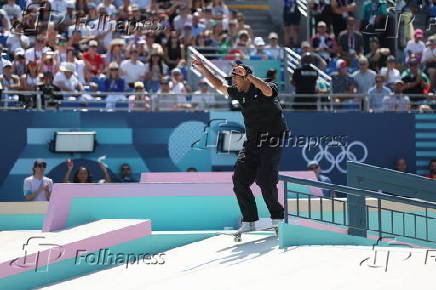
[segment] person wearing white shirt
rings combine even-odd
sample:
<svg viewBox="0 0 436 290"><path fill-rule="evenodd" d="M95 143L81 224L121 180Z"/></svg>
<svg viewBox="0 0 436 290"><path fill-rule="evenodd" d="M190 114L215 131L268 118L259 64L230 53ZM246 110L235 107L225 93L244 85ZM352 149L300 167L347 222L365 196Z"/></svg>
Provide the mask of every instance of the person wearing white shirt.
<svg viewBox="0 0 436 290"><path fill-rule="evenodd" d="M386 67L382 67L380 71L380 74L384 76L385 81L384 85L390 88L392 88L394 83L398 80L402 79L401 78L401 75L398 69L395 68L395 58L393 55L389 55L387 59L387 65Z"/></svg>
<svg viewBox="0 0 436 290"><path fill-rule="evenodd" d="M193 93L191 102L193 107L197 109L202 110L208 109L213 106L215 105L215 96L211 93L209 91L209 87L206 81L204 80L203 80L199 82L198 86L198 90Z"/></svg>
<svg viewBox="0 0 436 290"><path fill-rule="evenodd" d="M265 46L265 51L270 55L276 60L281 60L284 58L284 54L283 49L279 46L278 41L278 34L274 32L271 32L268 37L269 41L269 44Z"/></svg>
<svg viewBox="0 0 436 290"><path fill-rule="evenodd" d="M183 28L186 23L191 23L192 25L192 15L189 13L191 12L189 7L185 5L184 5L180 7L180 14L175 17L173 21L174 27L174 29L180 33L182 32Z"/></svg>
<svg viewBox="0 0 436 290"><path fill-rule="evenodd" d="M61 15L65 15L67 10L67 2L63 0L50 0L51 8L54 11L60 14Z"/></svg>
<svg viewBox="0 0 436 290"><path fill-rule="evenodd" d="M2 9L7 13L9 20L15 20L13 19L21 20L22 18L22 12L20 6L16 4L14 0L8 0L7 3L2 6Z"/></svg>
<svg viewBox="0 0 436 290"><path fill-rule="evenodd" d="M24 196L26 201L49 201L50 197L53 187L53 181L49 178L44 176L44 172L47 165L45 161L39 159L34 162L32 170L33 170L33 175L28 177L24 180L23 189Z"/></svg>
<svg viewBox="0 0 436 290"><path fill-rule="evenodd" d="M121 74L124 78L131 88L133 88L133 84L138 81L143 81L147 72L147 66L145 66L142 62L138 60L138 51L137 49L132 47L129 52L130 59L122 61L120 65L121 73Z"/></svg>
<svg viewBox="0 0 436 290"><path fill-rule="evenodd" d="M61 90L64 91L73 91L77 90L81 91L83 90L83 86L82 85L74 74L75 70L75 64L71 63L63 63L60 67L60 71L55 74L53 84Z"/></svg>
<svg viewBox="0 0 436 290"><path fill-rule="evenodd" d="M409 40L404 50L404 52L406 56L406 63L408 62L411 57L412 53L414 55L414 59L415 57L420 64L421 61L423 52L425 48L425 44L420 40L423 38L424 34L422 30L420 29L416 29L415 32L414 36L414 40Z"/></svg>
<svg viewBox="0 0 436 290"><path fill-rule="evenodd" d="M130 5L136 5L142 10L149 10L151 7L152 0L131 0L130 3Z"/></svg>
<svg viewBox="0 0 436 290"><path fill-rule="evenodd" d="M383 99L383 110L386 111L406 111L410 110L410 98L407 96L403 95L404 83L401 79L397 81L396 81L394 85L394 95L386 96Z"/></svg>

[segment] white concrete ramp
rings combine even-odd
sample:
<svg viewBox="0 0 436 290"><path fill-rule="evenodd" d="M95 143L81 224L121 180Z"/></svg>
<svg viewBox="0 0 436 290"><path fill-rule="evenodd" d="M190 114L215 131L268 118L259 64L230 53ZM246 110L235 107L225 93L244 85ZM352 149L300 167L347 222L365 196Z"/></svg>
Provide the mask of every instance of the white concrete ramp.
<svg viewBox="0 0 436 290"><path fill-rule="evenodd" d="M424 249L396 248L375 248L359 246L303 246L278 249L278 243L275 237L264 235L245 235L243 243L234 243L231 236L221 235L171 250L160 256L160 264L149 264L141 263L129 266L128 269L123 265L53 285L42 289L147 289L170 290L174 289L207 290L276 289L311 289L336 290L363 289L367 290L426 289L434 289L434 274L436 270L436 251L427 253ZM373 255L378 255L375 264Z"/></svg>

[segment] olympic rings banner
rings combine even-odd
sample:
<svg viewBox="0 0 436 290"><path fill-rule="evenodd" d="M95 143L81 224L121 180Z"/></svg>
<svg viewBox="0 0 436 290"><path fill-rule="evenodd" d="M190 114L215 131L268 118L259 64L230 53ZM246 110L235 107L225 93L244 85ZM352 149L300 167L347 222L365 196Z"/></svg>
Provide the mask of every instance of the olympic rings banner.
<svg viewBox="0 0 436 290"><path fill-rule="evenodd" d="M231 171L237 156L236 152L222 152L215 142L219 139L219 130L240 132L244 128L241 113L232 111L184 112L4 112L0 114L1 141L0 149L0 201L23 201L22 187L24 178L30 175L33 159L44 158L47 162L46 174L56 182L61 182L66 170L66 159L71 158L76 166L85 166L91 170L94 180L102 179L102 175L97 163L98 158L104 155L108 156L105 161L115 178L123 162L129 163L137 180L142 172L164 172L185 171L189 168L195 168L199 171ZM292 134L284 141L281 171L305 170L308 162L314 160L318 161L324 174L330 177L334 183L346 184L346 160L363 162L377 166L392 168L395 160L401 156L407 159L409 172L415 173L417 153L415 144L428 143L432 142L416 142L415 138L416 128L415 114L405 113L378 113L374 114L359 112L340 113L318 112L285 112L285 117ZM49 152L49 144L55 131L92 131L96 131L98 144L95 152L75 155ZM422 136L428 136L430 130L436 131L436 126L424 124ZM418 161L424 164L429 161L423 159ZM203 144L205 138L213 141ZM202 149L194 148L196 143Z"/></svg>

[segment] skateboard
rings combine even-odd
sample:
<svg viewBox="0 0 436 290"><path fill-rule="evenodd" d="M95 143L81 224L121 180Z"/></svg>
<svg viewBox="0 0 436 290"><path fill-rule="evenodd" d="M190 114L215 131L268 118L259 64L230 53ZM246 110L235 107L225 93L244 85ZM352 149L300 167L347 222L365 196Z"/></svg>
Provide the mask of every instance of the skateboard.
<svg viewBox="0 0 436 290"><path fill-rule="evenodd" d="M278 235L278 227L276 226L270 226L268 227L260 228L249 231L245 231L241 232L236 231L235 233L223 233L224 235L228 235L233 236L235 242L241 242L242 240L242 234L253 233L253 232L266 231L272 231L272 229L277 237Z"/></svg>

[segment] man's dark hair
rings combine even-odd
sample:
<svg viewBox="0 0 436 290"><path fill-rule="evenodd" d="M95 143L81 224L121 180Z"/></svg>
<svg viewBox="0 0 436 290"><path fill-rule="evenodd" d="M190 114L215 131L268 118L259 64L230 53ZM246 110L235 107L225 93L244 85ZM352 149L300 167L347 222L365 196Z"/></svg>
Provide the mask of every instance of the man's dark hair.
<svg viewBox="0 0 436 290"><path fill-rule="evenodd" d="M436 159L431 159L429 162L428 167L430 168L432 164L432 163L436 162Z"/></svg>

